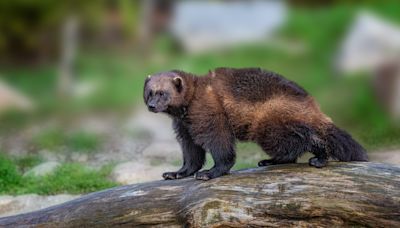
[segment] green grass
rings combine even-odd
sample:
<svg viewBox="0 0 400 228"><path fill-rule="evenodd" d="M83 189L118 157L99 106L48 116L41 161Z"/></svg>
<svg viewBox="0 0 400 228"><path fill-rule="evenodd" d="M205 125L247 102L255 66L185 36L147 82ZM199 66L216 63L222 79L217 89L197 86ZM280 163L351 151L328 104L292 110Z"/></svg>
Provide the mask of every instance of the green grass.
<svg viewBox="0 0 400 228"><path fill-rule="evenodd" d="M33 143L38 149L42 149L55 150L59 147L63 145L65 145L66 140L66 136L61 130L55 129L50 129L52 130L48 130L40 132L40 134L34 136L33 141Z"/></svg>
<svg viewBox="0 0 400 228"><path fill-rule="evenodd" d="M31 155L27 155L20 157L15 157L13 160L15 164L20 172L25 172L37 165L38 165L43 162L43 158L38 155L37 155L29 154Z"/></svg>
<svg viewBox="0 0 400 228"><path fill-rule="evenodd" d="M87 132L81 131L77 132L73 133L75 134L70 134L68 138L67 139L67 145L73 150L71 151L88 152L92 152L96 150L100 144L101 139L98 135Z"/></svg>
<svg viewBox="0 0 400 228"><path fill-rule="evenodd" d="M43 177L26 177L25 187L23 184L20 189L14 190L19 194L31 193L31 192L43 195L50 195L62 193L79 194L97 191L116 186L117 184L109 180L108 176L111 171L111 167L106 166L97 171L89 169L79 164L70 163L68 164L64 164L57 169L54 173Z"/></svg>
<svg viewBox="0 0 400 228"><path fill-rule="evenodd" d="M93 133L82 131L69 132L65 132L65 130L56 128L43 131L36 135L33 139L33 145L38 149L46 149L52 151L59 151L65 149L69 151L76 152L90 153L95 151L99 146L101 142L101 137L98 135Z"/></svg>
<svg viewBox="0 0 400 228"><path fill-rule="evenodd" d="M50 195L63 193L80 194L97 191L116 186L116 183L108 179L108 177L112 169L113 165L107 165L102 167L98 170L94 170L87 168L80 164L72 163L66 163L57 168L55 172L42 177L28 176L23 176L19 171L21 163L13 161L13 160L1 154L0 159L0 194L6 194L17 195L21 194L34 193L42 195Z"/></svg>
<svg viewBox="0 0 400 228"><path fill-rule="evenodd" d="M22 177L18 172L17 167L13 162L12 160L0 154L0 193L3 192L7 192L21 184L22 179Z"/></svg>

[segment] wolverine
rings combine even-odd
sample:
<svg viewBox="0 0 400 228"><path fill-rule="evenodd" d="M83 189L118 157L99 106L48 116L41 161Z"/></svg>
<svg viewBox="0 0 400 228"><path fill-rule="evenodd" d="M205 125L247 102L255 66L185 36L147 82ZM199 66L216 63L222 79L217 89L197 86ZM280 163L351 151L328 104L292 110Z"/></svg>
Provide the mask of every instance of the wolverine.
<svg viewBox="0 0 400 228"><path fill-rule="evenodd" d="M276 73L258 68L218 68L201 77L177 70L149 75L145 81L144 90L144 100L149 110L156 113L165 113L172 118L174 131L183 153L183 165L177 172L167 172L163 174L163 179L178 179L194 175L196 179L207 180L228 174L235 162L235 141L251 141L256 143L269 155L270 159L261 160L257 166L266 166L278 164L296 163L297 158L306 152L311 152L315 156L309 159L309 165L319 168L326 166L329 158L340 161L368 161L367 154L363 147L358 143L346 132L335 125L329 117L322 112L314 99L300 86ZM210 170L198 171L204 166L206 150L210 152L215 164Z"/></svg>

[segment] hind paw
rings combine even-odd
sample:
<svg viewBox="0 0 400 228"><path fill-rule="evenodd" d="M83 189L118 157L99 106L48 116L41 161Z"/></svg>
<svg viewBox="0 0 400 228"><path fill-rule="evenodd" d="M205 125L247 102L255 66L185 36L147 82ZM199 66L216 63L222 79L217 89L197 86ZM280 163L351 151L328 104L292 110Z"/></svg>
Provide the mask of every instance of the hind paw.
<svg viewBox="0 0 400 228"><path fill-rule="evenodd" d="M273 165L277 164L271 159L264 159L266 160L262 160L258 162L258 166L260 167Z"/></svg>
<svg viewBox="0 0 400 228"><path fill-rule="evenodd" d="M321 168L326 166L327 164L327 160L322 158L312 157L314 158L310 158L309 161L309 165L312 166L316 167L317 168Z"/></svg>

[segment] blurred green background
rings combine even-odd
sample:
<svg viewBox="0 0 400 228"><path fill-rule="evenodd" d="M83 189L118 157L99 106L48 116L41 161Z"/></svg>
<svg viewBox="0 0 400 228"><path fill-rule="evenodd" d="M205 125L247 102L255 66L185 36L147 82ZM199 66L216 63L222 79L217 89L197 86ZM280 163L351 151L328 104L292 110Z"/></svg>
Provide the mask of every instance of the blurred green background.
<svg viewBox="0 0 400 228"><path fill-rule="evenodd" d="M400 25L400 1L389 1L284 1L285 18L271 37L247 42L238 42L222 48L207 48L203 51L190 51L170 28L176 13L175 8L184 1L133 1L126 0L104 1L38 1L16 0L0 2L0 70L1 82L24 99L21 106L18 101L0 101L0 193L13 195L28 193L46 194L69 193L74 194L85 193L122 184L111 177L113 170L121 160L108 160L97 163L92 161L100 160L101 152L109 150L107 144L113 136L125 135L135 141L146 142L148 147L156 139L142 130L124 130L125 120L135 118L135 113L145 109L142 99L142 87L146 76L155 72L178 69L202 75L216 67L260 67L277 72L301 85L315 97L324 112L331 116L335 123L348 131L367 148L370 154L396 150L400 144L400 127L377 97L373 87L373 77L371 72L339 73L334 66L334 61L344 39L360 10L366 10L393 24ZM264 156L256 145L242 142L238 147L238 158L236 168L255 167L259 158ZM53 171L43 175L32 175L28 173L32 168L49 161L56 161L60 163ZM111 125L100 131L84 125L94 119ZM168 163L179 167L180 159L168 161L162 157L149 162L153 165ZM229 1L204 1L210 3L229 4ZM126 159L140 161L141 156L134 156ZM141 151L139 144L128 151Z"/></svg>

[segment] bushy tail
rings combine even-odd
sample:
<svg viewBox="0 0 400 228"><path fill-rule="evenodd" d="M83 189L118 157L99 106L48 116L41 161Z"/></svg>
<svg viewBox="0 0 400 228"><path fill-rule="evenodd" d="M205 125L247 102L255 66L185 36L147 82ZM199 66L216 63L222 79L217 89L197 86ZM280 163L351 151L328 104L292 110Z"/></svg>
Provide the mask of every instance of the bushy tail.
<svg viewBox="0 0 400 228"><path fill-rule="evenodd" d="M328 127L325 135L326 139L327 147L327 152L329 156L340 161L368 161L368 157L364 148L357 142L346 132L340 129L333 124Z"/></svg>

